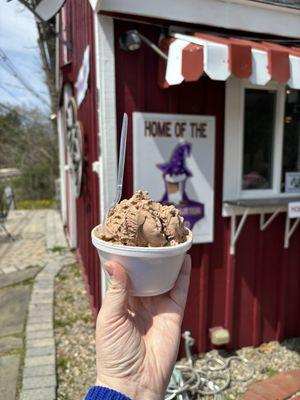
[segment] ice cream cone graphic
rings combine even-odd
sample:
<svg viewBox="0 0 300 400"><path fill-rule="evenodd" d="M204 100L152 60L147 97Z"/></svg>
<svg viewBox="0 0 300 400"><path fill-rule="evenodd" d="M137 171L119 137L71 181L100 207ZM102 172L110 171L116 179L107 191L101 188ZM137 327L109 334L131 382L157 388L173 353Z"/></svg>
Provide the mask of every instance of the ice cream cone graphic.
<svg viewBox="0 0 300 400"><path fill-rule="evenodd" d="M177 145L172 152L168 162L161 164L157 164L157 167L162 171L162 175L165 185L165 192L160 202L164 204L173 204L182 211L181 213L185 220L187 226L188 226L191 230L196 222L204 217L204 204L190 199L186 191L186 183L193 175L186 165L186 158L191 155L192 146L191 143L185 142Z"/></svg>

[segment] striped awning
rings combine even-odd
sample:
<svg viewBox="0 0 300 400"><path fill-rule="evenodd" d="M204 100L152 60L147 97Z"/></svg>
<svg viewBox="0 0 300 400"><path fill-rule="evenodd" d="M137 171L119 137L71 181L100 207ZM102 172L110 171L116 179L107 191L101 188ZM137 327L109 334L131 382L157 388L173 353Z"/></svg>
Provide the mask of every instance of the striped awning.
<svg viewBox="0 0 300 400"><path fill-rule="evenodd" d="M162 60L160 65L159 82L162 87L167 87L171 85L177 85L185 81L189 82L198 80L205 73L210 79L224 81L232 75L239 78L248 79L254 84L261 85L265 85L271 80L286 84L295 89L300 89L300 48L284 46L265 41L257 42L231 37L226 38L208 34L196 33L193 36L177 33L170 37L163 39L161 45L162 50L168 55L168 59L166 63Z"/></svg>

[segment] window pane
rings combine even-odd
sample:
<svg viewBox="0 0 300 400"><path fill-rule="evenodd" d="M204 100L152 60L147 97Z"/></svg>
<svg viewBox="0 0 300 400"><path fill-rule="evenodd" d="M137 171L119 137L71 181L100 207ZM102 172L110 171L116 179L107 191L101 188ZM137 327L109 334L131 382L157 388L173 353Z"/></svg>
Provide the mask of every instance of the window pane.
<svg viewBox="0 0 300 400"><path fill-rule="evenodd" d="M282 171L281 190L288 193L295 192L295 193L300 192L300 90L287 89L286 92L284 128L283 157L282 166Z"/></svg>
<svg viewBox="0 0 300 400"><path fill-rule="evenodd" d="M267 90L245 89L244 122L244 137L243 160L243 170L242 189L246 190L257 189L270 189L272 185L273 142L274 138L274 122L276 102L276 92Z"/></svg>

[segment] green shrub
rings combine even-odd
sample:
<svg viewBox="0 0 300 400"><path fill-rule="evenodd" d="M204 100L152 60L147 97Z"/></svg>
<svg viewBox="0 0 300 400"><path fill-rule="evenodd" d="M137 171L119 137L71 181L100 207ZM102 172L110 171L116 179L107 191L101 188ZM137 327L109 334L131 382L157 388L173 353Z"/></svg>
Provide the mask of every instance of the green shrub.
<svg viewBox="0 0 300 400"><path fill-rule="evenodd" d="M16 208L19 209L40 209L55 208L56 203L54 199L33 199L31 200L24 200L16 201Z"/></svg>

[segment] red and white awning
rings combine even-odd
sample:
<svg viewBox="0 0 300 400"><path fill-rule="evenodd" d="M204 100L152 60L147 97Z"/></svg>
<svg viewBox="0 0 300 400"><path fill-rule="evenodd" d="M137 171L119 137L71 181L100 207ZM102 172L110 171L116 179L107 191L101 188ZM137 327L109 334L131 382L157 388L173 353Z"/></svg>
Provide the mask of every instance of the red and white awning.
<svg viewBox="0 0 300 400"><path fill-rule="evenodd" d="M262 85L266 84L271 80L288 84L291 88L300 89L300 48L287 47L265 41L259 42L244 40L232 37L225 38L196 32L193 36L177 33L171 38L167 38L162 41L161 48L168 54L168 58L166 66L160 66L160 83L162 87L166 87L179 84L185 81L197 81L204 73L212 79L224 81L231 75L244 79L249 79L253 84Z"/></svg>

